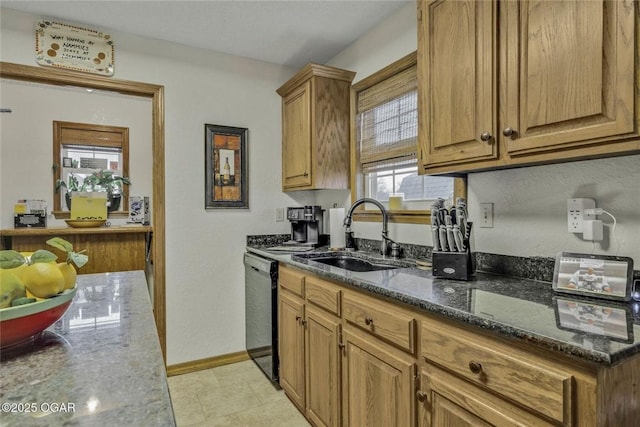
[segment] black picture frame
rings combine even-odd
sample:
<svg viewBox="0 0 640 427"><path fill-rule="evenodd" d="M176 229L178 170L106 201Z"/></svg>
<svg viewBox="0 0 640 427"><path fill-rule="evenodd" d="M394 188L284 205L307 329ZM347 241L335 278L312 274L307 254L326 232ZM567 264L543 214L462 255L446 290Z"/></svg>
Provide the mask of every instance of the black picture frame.
<svg viewBox="0 0 640 427"><path fill-rule="evenodd" d="M629 301L631 296L633 277L633 260L627 257L561 252L556 257L553 281L553 289L557 292L611 300Z"/></svg>
<svg viewBox="0 0 640 427"><path fill-rule="evenodd" d="M73 159L70 157L63 157L63 167L65 168L69 168L73 167Z"/></svg>
<svg viewBox="0 0 640 427"><path fill-rule="evenodd" d="M205 124L205 209L229 208L244 209L249 209L248 190L247 138L248 129L244 128L209 124Z"/></svg>

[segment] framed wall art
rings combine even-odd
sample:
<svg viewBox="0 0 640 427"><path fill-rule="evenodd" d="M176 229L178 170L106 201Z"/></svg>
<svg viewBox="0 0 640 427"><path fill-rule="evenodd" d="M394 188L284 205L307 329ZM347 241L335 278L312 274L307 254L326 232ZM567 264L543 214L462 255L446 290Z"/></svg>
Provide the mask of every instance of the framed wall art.
<svg viewBox="0 0 640 427"><path fill-rule="evenodd" d="M628 257L623 257L573 253L562 252L557 255L555 265L553 281L553 288L556 292L560 292L607 299L628 301L631 297L631 292L633 272L633 260Z"/></svg>
<svg viewBox="0 0 640 427"><path fill-rule="evenodd" d="M248 208L247 148L247 137L248 129L244 128L205 124L205 209L226 208Z"/></svg>

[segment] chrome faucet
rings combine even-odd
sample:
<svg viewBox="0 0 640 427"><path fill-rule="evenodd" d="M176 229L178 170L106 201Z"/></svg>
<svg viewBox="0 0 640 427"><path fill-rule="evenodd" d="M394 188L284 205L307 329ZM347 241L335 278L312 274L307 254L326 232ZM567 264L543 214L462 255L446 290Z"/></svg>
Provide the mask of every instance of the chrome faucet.
<svg viewBox="0 0 640 427"><path fill-rule="evenodd" d="M382 237L380 251L381 255L386 256L388 253L390 247L392 256L395 258L399 257L400 248L398 244L388 237L388 213L384 206L376 199L368 198L362 198L355 201L350 208L344 220L346 248L348 250L355 250L353 234L351 227L352 218L354 210L360 205L365 203L369 203L373 204L379 208L382 214L382 230L381 235Z"/></svg>

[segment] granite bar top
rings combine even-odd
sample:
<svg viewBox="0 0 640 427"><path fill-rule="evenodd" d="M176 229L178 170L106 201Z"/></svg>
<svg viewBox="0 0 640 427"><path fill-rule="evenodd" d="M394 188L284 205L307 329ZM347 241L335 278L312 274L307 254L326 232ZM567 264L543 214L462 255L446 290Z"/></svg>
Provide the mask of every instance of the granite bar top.
<svg viewBox="0 0 640 427"><path fill-rule="evenodd" d="M247 246L249 251L313 273L321 277L339 282L347 286L430 313L436 314L490 331L503 337L524 342L589 362L604 365L616 364L640 352L640 303L611 302L607 300L588 299L554 292L551 283L514 277L478 272L472 281L463 281L434 278L429 269L420 269L415 266L389 270L366 272L354 272L318 263L294 254L278 253L267 251L264 246Z"/></svg>
<svg viewBox="0 0 640 427"><path fill-rule="evenodd" d="M125 272L79 275L77 279L78 290L73 302L64 316L41 334L27 342L3 349L0 355L0 401L3 405L0 421L1 426L60 426L64 425L85 426L176 426L167 385L166 372L154 320L144 271ZM11 408L6 403L22 404L13 406L15 412L4 410Z"/></svg>

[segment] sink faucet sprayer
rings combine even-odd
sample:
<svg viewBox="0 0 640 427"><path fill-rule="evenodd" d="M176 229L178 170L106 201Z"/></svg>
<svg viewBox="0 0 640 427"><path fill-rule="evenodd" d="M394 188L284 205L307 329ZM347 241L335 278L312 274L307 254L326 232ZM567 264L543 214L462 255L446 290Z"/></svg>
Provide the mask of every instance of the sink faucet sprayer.
<svg viewBox="0 0 640 427"><path fill-rule="evenodd" d="M391 251L391 256L396 259L400 254L400 247L401 246L388 237L388 213L384 206L377 200L370 198L362 198L355 201L350 208L344 220L346 248L348 250L355 250L353 233L351 230L351 225L353 213L356 207L367 202L373 204L379 208L382 214L382 237L380 251L381 255L386 256L390 247Z"/></svg>

